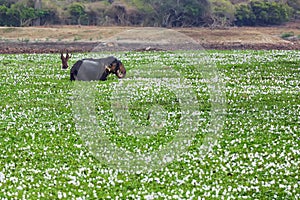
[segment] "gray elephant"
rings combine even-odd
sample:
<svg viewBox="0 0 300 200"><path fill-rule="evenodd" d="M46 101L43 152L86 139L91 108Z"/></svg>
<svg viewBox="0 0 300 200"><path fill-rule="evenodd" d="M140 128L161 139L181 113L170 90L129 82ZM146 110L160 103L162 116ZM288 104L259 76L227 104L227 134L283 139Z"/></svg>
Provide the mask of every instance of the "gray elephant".
<svg viewBox="0 0 300 200"><path fill-rule="evenodd" d="M124 78L126 74L126 70L124 66L121 61L116 58L112 56L109 57L97 59L86 59L78 60L72 67L70 71L70 80L73 81L77 80L80 81L88 81L99 80L103 81L107 80L108 75L112 73L113 74L114 74L119 78ZM71 56L67 53L65 58L61 52L62 68L67 70L68 66L68 60Z"/></svg>

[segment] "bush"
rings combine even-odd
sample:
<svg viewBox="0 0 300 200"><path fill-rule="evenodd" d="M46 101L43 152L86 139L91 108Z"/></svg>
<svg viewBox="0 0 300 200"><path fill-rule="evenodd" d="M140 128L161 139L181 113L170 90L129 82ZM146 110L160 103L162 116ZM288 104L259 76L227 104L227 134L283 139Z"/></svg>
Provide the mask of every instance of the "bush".
<svg viewBox="0 0 300 200"><path fill-rule="evenodd" d="M69 16L71 20L71 24L79 24L86 25L87 23L88 17L85 11L84 5L83 5L79 3L74 3L70 5L68 9L69 13Z"/></svg>
<svg viewBox="0 0 300 200"><path fill-rule="evenodd" d="M286 32L288 33L283 33L281 36L281 38L285 39L290 37L294 36L294 32Z"/></svg>
<svg viewBox="0 0 300 200"><path fill-rule="evenodd" d="M236 19L235 24L239 26L244 26L242 25L250 26L254 26L256 21L256 17L251 8L249 5L242 5L238 7L235 14Z"/></svg>
<svg viewBox="0 0 300 200"><path fill-rule="evenodd" d="M212 27L216 26L220 26L219 27L232 25L233 21L234 23L235 13L235 8L230 1L224 0L211 0L212 17L214 18L214 23L213 21Z"/></svg>
<svg viewBox="0 0 300 200"><path fill-rule="evenodd" d="M39 18L41 18L45 24L45 21L51 19L55 19L55 13L53 13L49 10L45 9L36 9L28 5L21 2L16 3L8 5L8 6L4 5L0 5L0 26L28 26L33 25L33 21Z"/></svg>
<svg viewBox="0 0 300 200"><path fill-rule="evenodd" d="M235 17L236 17L235 24L239 26L243 26L244 25L249 26L253 26L274 25L278 25L283 23L289 21L290 18L292 13L292 8L285 4L275 2L271 2L259 1L255 0L257 1L251 1L249 4L243 5L238 6L236 10Z"/></svg>

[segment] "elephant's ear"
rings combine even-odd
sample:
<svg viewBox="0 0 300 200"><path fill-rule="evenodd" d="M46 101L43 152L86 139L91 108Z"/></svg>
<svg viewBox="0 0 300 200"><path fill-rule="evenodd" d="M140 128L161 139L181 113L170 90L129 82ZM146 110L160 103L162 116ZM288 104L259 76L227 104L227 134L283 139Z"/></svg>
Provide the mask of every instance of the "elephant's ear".
<svg viewBox="0 0 300 200"><path fill-rule="evenodd" d="M118 77L119 78L124 78L126 74L126 70L122 62L121 61L117 61L118 65L118 70L117 68L116 74Z"/></svg>
<svg viewBox="0 0 300 200"><path fill-rule="evenodd" d="M106 64L109 66L114 63L118 61L117 60L115 57L111 56L109 58L108 56L105 60Z"/></svg>

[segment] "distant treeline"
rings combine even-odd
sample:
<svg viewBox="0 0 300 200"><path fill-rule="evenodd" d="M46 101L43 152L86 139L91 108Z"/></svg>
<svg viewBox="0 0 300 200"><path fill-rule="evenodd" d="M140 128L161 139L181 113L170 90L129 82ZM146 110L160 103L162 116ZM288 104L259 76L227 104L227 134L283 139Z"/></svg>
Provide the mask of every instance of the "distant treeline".
<svg viewBox="0 0 300 200"><path fill-rule="evenodd" d="M55 0L0 0L0 26L21 26L58 25L105 25L140 26L175 27L210 26L211 27L224 27L233 25L244 26L253 26L276 25L295 19L300 19L300 0L198 0Z"/></svg>

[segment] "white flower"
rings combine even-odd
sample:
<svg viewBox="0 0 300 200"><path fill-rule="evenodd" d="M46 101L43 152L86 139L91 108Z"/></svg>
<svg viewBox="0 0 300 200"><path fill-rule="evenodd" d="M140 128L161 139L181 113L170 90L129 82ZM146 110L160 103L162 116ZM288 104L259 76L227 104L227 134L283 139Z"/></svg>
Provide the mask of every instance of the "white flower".
<svg viewBox="0 0 300 200"><path fill-rule="evenodd" d="M154 195L146 195L143 197L147 200L151 200L154 199Z"/></svg>
<svg viewBox="0 0 300 200"><path fill-rule="evenodd" d="M0 174L0 182L4 182L5 176L1 171Z"/></svg>
<svg viewBox="0 0 300 200"><path fill-rule="evenodd" d="M61 199L63 196L61 192L59 190L58 195L58 199Z"/></svg>

